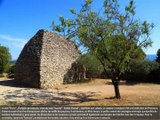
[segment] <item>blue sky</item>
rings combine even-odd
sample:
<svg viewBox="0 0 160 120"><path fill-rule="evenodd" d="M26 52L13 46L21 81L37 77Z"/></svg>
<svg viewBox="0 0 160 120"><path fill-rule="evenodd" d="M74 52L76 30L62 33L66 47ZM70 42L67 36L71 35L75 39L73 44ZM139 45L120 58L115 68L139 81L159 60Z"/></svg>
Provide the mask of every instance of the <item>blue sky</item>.
<svg viewBox="0 0 160 120"><path fill-rule="evenodd" d="M83 0L0 0L0 44L8 47L10 50L12 57L12 59L17 59L25 43L40 29L46 29L51 31L50 27L53 20L58 23L58 18L59 16L63 16L67 18L72 17L69 11L70 8L73 8L77 10L79 9ZM148 49L144 51L148 54L156 54L157 49L159 49L160 47L160 0L135 0L137 17L138 18L142 20L147 20L147 21L155 23L155 27L152 33L151 37L154 43L153 42L152 48L148 48ZM95 9L100 9L103 0L94 0L94 5ZM129 0L119 0L120 4L122 8L127 4Z"/></svg>

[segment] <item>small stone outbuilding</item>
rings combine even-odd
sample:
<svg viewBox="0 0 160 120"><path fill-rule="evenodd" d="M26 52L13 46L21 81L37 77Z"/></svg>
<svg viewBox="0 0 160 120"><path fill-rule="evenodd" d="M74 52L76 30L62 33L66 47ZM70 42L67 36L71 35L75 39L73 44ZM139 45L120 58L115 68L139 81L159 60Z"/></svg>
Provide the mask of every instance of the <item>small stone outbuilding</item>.
<svg viewBox="0 0 160 120"><path fill-rule="evenodd" d="M55 33L50 32L46 30L39 30L34 37L29 40L24 47L16 63L15 78L16 81L25 85L28 85L32 87L43 88L51 88L56 86L57 85L65 83L74 81L76 79L80 79L81 76L75 74L77 69L74 67L76 63L76 61L80 56L80 54L74 43Z"/></svg>

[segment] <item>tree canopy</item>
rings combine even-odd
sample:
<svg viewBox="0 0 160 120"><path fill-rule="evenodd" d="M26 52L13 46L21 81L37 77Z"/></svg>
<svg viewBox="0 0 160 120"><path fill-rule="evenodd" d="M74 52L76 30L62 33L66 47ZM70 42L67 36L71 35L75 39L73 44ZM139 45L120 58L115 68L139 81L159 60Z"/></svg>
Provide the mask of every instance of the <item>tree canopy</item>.
<svg viewBox="0 0 160 120"><path fill-rule="evenodd" d="M0 73L6 72L8 70L11 57L10 52L9 54L9 49L7 47L3 46L0 45Z"/></svg>
<svg viewBox="0 0 160 120"><path fill-rule="evenodd" d="M134 1L130 0L129 5L124 8L124 12L121 12L119 5L118 0L104 0L103 6L101 11L95 11L92 7L93 0L85 0L79 12L75 11L74 9L70 9L70 12L75 16L72 18L66 19L62 17L59 18L61 24L57 25L53 22L52 27L53 25L53 30L58 32L63 35L67 38L75 42L78 47L86 50L96 56L101 63L106 72L108 68L111 72L111 77L113 84L115 88L116 98L120 98L119 88L118 87L121 77L124 73L130 69L129 64L140 59L143 59L145 55L142 49L151 46L152 42L150 35L153 28L155 24L151 24L146 21L141 21L135 17L135 10Z"/></svg>
<svg viewBox="0 0 160 120"><path fill-rule="evenodd" d="M84 53L78 61L79 64L84 66L85 67L86 77L91 79L95 77L100 77L101 73L102 75L103 69L103 68L99 60L93 55L89 53L86 53L85 55Z"/></svg>
<svg viewBox="0 0 160 120"><path fill-rule="evenodd" d="M157 56L156 60L160 65L160 49L158 49L157 52Z"/></svg>

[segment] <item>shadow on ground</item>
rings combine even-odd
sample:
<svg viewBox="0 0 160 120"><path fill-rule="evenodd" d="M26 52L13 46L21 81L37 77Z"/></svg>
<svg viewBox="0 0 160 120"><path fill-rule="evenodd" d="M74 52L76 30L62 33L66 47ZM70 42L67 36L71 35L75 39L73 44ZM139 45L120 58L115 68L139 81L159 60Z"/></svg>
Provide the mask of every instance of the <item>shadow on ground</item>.
<svg viewBox="0 0 160 120"><path fill-rule="evenodd" d="M5 80L1 81L3 80L0 81L0 85L3 86L15 87L20 88L29 88L31 87L27 86L17 83L16 80L12 79L7 79L9 80Z"/></svg>
<svg viewBox="0 0 160 120"><path fill-rule="evenodd" d="M138 84L137 82L130 82L122 81L118 84L121 85L125 85L130 86ZM113 83L111 82L107 82L106 85L113 85Z"/></svg>
<svg viewBox="0 0 160 120"><path fill-rule="evenodd" d="M44 106L59 105L68 105L81 103L83 102L96 101L99 99L92 98L95 96L95 92L85 92L87 93L79 92L74 93L70 92L57 92L56 90L52 91L46 90L28 89L23 89L25 90L20 90L10 91L0 94L0 95L4 96L4 98L5 104L10 106L10 105L14 106L21 105L29 106L40 105Z"/></svg>
<svg viewBox="0 0 160 120"><path fill-rule="evenodd" d="M57 89L49 90L45 90L32 88L19 84L18 85L14 79L9 79L7 80L1 80L0 82L0 86L15 87L18 89L16 90L14 90L10 89L4 92L1 92L0 95L3 99L3 105L9 106L26 105L24 106L40 105L44 106L51 105L68 105L82 103L82 102L97 101L94 96L96 96L96 93L94 92L64 92L63 90L63 92Z"/></svg>

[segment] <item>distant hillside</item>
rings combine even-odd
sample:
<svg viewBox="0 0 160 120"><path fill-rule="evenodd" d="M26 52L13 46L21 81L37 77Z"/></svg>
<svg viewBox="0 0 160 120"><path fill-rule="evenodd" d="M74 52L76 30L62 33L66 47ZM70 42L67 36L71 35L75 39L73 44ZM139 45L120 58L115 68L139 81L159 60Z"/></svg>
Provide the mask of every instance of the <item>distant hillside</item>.
<svg viewBox="0 0 160 120"><path fill-rule="evenodd" d="M11 62L10 60L10 64L15 64L16 62L16 60L12 60Z"/></svg>
<svg viewBox="0 0 160 120"><path fill-rule="evenodd" d="M155 60L157 56L158 55L152 54L148 54L150 55L146 55L146 58L151 61Z"/></svg>

